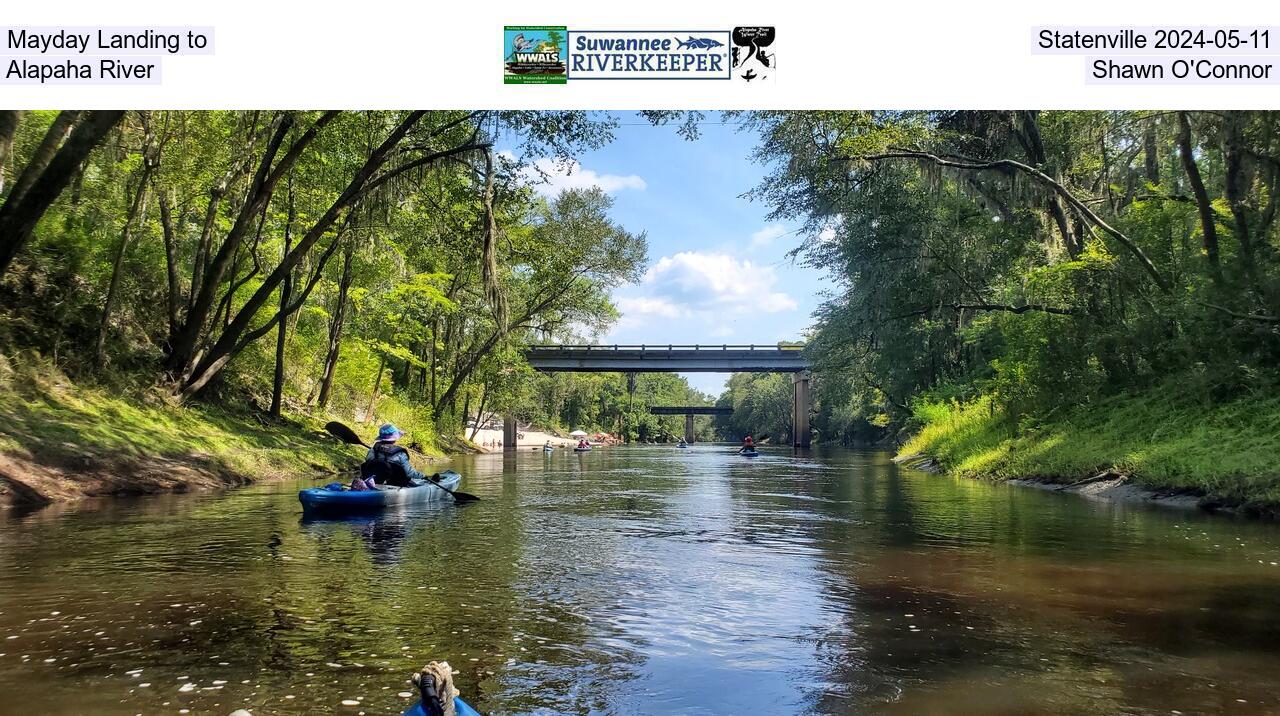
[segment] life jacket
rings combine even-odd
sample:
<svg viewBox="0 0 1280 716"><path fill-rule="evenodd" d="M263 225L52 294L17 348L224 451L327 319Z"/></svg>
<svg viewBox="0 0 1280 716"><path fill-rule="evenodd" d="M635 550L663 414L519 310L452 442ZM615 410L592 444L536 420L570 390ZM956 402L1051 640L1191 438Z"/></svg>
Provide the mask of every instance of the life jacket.
<svg viewBox="0 0 1280 716"><path fill-rule="evenodd" d="M745 448L754 448L754 442L752 436L747 436L742 443Z"/></svg>
<svg viewBox="0 0 1280 716"><path fill-rule="evenodd" d="M373 477L378 482L390 484L405 484L410 481L402 463L394 461L397 456L402 454L407 455L408 451L402 447L379 442L374 444L372 450L373 456L365 461L360 468L361 476L365 478Z"/></svg>

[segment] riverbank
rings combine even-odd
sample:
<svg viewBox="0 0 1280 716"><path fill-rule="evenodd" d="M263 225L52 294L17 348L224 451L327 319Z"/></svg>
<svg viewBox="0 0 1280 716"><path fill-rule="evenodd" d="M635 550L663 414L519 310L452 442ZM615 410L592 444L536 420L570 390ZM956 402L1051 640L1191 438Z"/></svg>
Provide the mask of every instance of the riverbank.
<svg viewBox="0 0 1280 716"><path fill-rule="evenodd" d="M554 446L564 448L572 447L577 444L577 440L558 436L546 432L530 430L525 430L517 442L518 447L525 449L533 449L538 448L549 442ZM479 429L473 441L483 452L502 452L501 442L503 438L503 431L499 429Z"/></svg>
<svg viewBox="0 0 1280 716"><path fill-rule="evenodd" d="M355 466L362 451L341 445L322 431L323 419L293 414L276 421L261 413L224 410L198 404L176 407L155 392L139 391L127 394L75 384L56 372L29 366L16 369L8 359L0 359L0 506L37 505L97 496L132 495L224 488L277 479L332 477Z"/></svg>
<svg viewBox="0 0 1280 716"><path fill-rule="evenodd" d="M924 426L899 450L899 461L966 477L1012 481L1080 492L1097 499L1156 502L1214 510L1227 509L1257 516L1280 518L1280 397L1268 392L1223 403L1204 404L1175 389L1163 389L1140 395L1115 396L1090 405L1073 407L1034 425L1016 426L986 398L967 404L930 404L916 411Z"/></svg>

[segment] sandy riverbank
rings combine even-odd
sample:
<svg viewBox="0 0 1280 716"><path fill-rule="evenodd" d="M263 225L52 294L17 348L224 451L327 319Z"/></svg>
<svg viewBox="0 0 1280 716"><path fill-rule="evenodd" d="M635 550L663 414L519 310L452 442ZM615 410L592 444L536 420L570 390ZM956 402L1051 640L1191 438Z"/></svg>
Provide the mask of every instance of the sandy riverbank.
<svg viewBox="0 0 1280 716"><path fill-rule="evenodd" d="M554 447L574 447L577 443L577 439L556 436L546 432L526 430L521 432L524 437L519 439L517 443L518 448L531 449L541 447L549 440ZM503 438L503 431L499 429L482 429L477 432L474 442L485 452L498 452L502 450L500 443Z"/></svg>

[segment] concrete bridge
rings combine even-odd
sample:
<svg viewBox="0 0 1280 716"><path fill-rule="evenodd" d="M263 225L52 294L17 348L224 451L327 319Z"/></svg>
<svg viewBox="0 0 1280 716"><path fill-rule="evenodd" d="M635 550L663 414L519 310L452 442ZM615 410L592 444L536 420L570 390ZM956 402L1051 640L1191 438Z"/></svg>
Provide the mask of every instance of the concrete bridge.
<svg viewBox="0 0 1280 716"><path fill-rule="evenodd" d="M801 346L756 345L643 344L639 345L540 345L527 347L525 357L531 367L541 372L710 372L721 373L744 372L768 372L791 373L793 377L793 444L797 447L809 447L811 443L810 414L812 407L809 365ZM504 450L515 450L517 433L514 416L508 416L504 428ZM687 428L692 420L691 415L687 420Z"/></svg>
<svg viewBox="0 0 1280 716"><path fill-rule="evenodd" d="M714 372L721 373L744 372L797 372L810 369L801 347L790 347L747 345L647 345L565 345L531 346L525 350L525 356L532 368L544 372Z"/></svg>
<svg viewBox="0 0 1280 716"><path fill-rule="evenodd" d="M685 415L685 431L684 440L689 443L695 442L694 417L698 415L729 415L733 413L733 407L699 406L670 407L666 406L651 406L649 412L654 415Z"/></svg>

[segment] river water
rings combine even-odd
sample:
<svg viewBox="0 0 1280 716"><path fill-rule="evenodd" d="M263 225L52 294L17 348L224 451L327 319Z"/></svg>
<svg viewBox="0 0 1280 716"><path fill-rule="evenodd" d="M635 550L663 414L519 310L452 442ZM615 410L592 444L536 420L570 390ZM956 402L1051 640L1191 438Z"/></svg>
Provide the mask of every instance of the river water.
<svg viewBox="0 0 1280 716"><path fill-rule="evenodd" d="M1280 713L1280 529L1275 525L1091 502L1079 497L899 470L884 454L841 451L737 457L724 445L700 445L689 451L654 446L464 458L451 463L481 502L461 507L446 502L359 520L302 522L296 483L274 483L218 494L159 496L0 515L0 714L226 714L238 707L262 714L395 714L410 704L408 676L428 659L448 659L464 697L487 714L857 714Z"/></svg>

